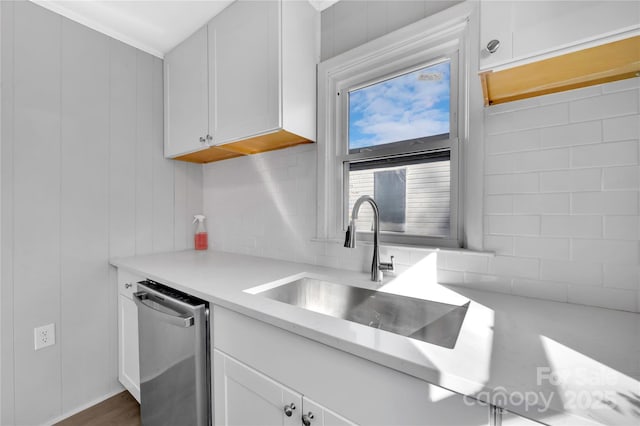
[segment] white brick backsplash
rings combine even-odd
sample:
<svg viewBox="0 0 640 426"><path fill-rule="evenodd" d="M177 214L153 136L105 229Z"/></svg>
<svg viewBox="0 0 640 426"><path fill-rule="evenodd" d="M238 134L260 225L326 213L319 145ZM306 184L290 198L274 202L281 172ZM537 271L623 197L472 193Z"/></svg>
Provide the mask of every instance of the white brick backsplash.
<svg viewBox="0 0 640 426"><path fill-rule="evenodd" d="M486 130L487 134L492 134L510 132L521 130L545 127L568 123L569 113L569 109L567 104L552 105L530 108L500 114L490 115L486 116Z"/></svg>
<svg viewBox="0 0 640 426"><path fill-rule="evenodd" d="M568 149L552 149L554 150L531 151L507 154L492 155L487 157L485 173L490 174L537 171L542 170L568 169L569 165L569 161L570 153Z"/></svg>
<svg viewBox="0 0 640 426"><path fill-rule="evenodd" d="M540 130L540 143L541 147L554 147L580 145L599 143L602 139L602 125L600 121L586 122L560 126L551 127Z"/></svg>
<svg viewBox="0 0 640 426"><path fill-rule="evenodd" d="M484 206L486 214L511 214L513 211L513 195L490 195L485 198L485 202Z"/></svg>
<svg viewBox="0 0 640 426"><path fill-rule="evenodd" d="M578 99L596 96L602 94L602 89L600 85L593 86L577 89L555 93L546 95L540 97L540 105L545 105L555 103L572 101Z"/></svg>
<svg viewBox="0 0 640 426"><path fill-rule="evenodd" d="M546 150L526 152L517 154L516 161L516 171L521 172L541 170L567 169L569 165L569 149L552 149L550 150Z"/></svg>
<svg viewBox="0 0 640 426"><path fill-rule="evenodd" d="M446 251L442 251L438 253L438 264L442 265L442 269L457 271L464 271L480 273L486 273L488 269L488 262L489 256L474 254L467 254L458 252ZM441 259L443 263L439 263Z"/></svg>
<svg viewBox="0 0 640 426"><path fill-rule="evenodd" d="M494 235L539 235L540 231L540 216L489 216L488 219L489 226L488 233Z"/></svg>
<svg viewBox="0 0 640 426"><path fill-rule="evenodd" d="M530 237L514 237L514 256L553 259L569 259L569 238L552 238Z"/></svg>
<svg viewBox="0 0 640 426"><path fill-rule="evenodd" d="M638 192L626 191L616 191L614 192L587 192L571 194L571 212L575 214L590 214L613 215L638 215Z"/></svg>
<svg viewBox="0 0 640 426"><path fill-rule="evenodd" d="M638 264L638 241L597 240L585 239L574 239L572 243L571 255L574 260L606 263L613 264Z"/></svg>
<svg viewBox="0 0 640 426"><path fill-rule="evenodd" d="M602 186L604 190L619 189L636 189L640 188L640 166L624 166L622 167L611 167L603 169L603 179Z"/></svg>
<svg viewBox="0 0 640 426"><path fill-rule="evenodd" d="M437 279L438 283L443 284L455 284L459 285L464 283L464 272L456 271L451 271L440 269L438 269L437 274Z"/></svg>
<svg viewBox="0 0 640 426"><path fill-rule="evenodd" d="M539 177L537 173L523 173L519 174L497 175L485 176L486 194L507 194L530 193L534 193L539 191Z"/></svg>
<svg viewBox="0 0 640 426"><path fill-rule="evenodd" d="M485 142L488 155L489 154L509 153L539 149L540 145L540 130L536 129L530 130L511 133L506 133L486 136Z"/></svg>
<svg viewBox="0 0 640 426"><path fill-rule="evenodd" d="M505 277L493 275L473 273L474 272L466 272L464 275L465 285L471 288L475 288L483 290L507 294L511 293L511 279Z"/></svg>
<svg viewBox="0 0 640 426"><path fill-rule="evenodd" d="M605 308L636 312L638 311L636 292L632 291L615 289L600 287L587 287L568 285L568 302L570 303L601 307Z"/></svg>
<svg viewBox="0 0 640 426"><path fill-rule="evenodd" d="M568 285L565 283L540 281L538 280L527 280L517 278L513 280L512 287L512 293L516 295L556 301L561 302L567 302L568 298Z"/></svg>
<svg viewBox="0 0 640 426"><path fill-rule="evenodd" d="M638 113L638 94L637 90L630 90L593 97L574 101L570 103L569 108L570 114L569 114L571 122L595 120L605 118L615 117L621 115Z"/></svg>
<svg viewBox="0 0 640 426"><path fill-rule="evenodd" d="M541 217L541 235L546 236L556 236L575 237L592 238L601 237L603 233L602 228L602 216L572 216L550 215Z"/></svg>
<svg viewBox="0 0 640 426"><path fill-rule="evenodd" d="M513 236L503 236L485 235L483 240L484 246L484 250L492 252L499 255L513 255Z"/></svg>
<svg viewBox="0 0 640 426"><path fill-rule="evenodd" d="M396 246L383 246L379 249L380 251L381 261L388 262L390 257L393 256L394 258L394 263L402 265L412 265L411 258L411 250L407 248Z"/></svg>
<svg viewBox="0 0 640 426"><path fill-rule="evenodd" d="M636 77L634 78L630 78L616 81L602 86L603 93L609 93L621 91L631 90L640 88L640 78Z"/></svg>
<svg viewBox="0 0 640 426"><path fill-rule="evenodd" d="M604 216L604 238L610 239L629 240L640 240L640 217L636 216Z"/></svg>
<svg viewBox="0 0 640 426"><path fill-rule="evenodd" d="M604 283L605 287L633 290L637 291L640 290L640 266L636 265L604 265Z"/></svg>
<svg viewBox="0 0 640 426"><path fill-rule="evenodd" d="M601 169L593 168L595 169L584 169L565 171L553 171L540 173L540 192L570 192L595 191L601 189L601 178L602 174Z"/></svg>
<svg viewBox="0 0 640 426"><path fill-rule="evenodd" d="M506 256L497 256L489 260L489 273L500 276L536 279L538 278L540 261L536 259L523 258Z"/></svg>
<svg viewBox="0 0 640 426"><path fill-rule="evenodd" d="M574 147L571 151L571 167L577 168L582 167L596 167L607 166L630 165L638 164L638 141L626 141L624 142L613 142L587 146Z"/></svg>
<svg viewBox="0 0 640 426"><path fill-rule="evenodd" d="M612 141L631 140L640 138L640 115L632 115L628 116L620 117L608 119L603 121L603 141Z"/></svg>
<svg viewBox="0 0 640 426"><path fill-rule="evenodd" d="M598 263L590 262L560 261L562 260L548 260L542 259L540 266L540 279L546 281L553 281L564 282L583 285L587 286L592 285L601 285L603 281L602 274L602 265Z"/></svg>
<svg viewBox="0 0 640 426"><path fill-rule="evenodd" d="M513 211L517 214L556 214L569 213L569 205L570 197L568 193L556 193L552 194L531 194L513 195Z"/></svg>
<svg viewBox="0 0 640 426"><path fill-rule="evenodd" d="M488 115L501 114L507 112L511 112L524 109L527 109L539 106L541 97L533 97L520 100L513 101L500 104L494 105L484 108L485 113Z"/></svg>
<svg viewBox="0 0 640 426"><path fill-rule="evenodd" d="M411 263L414 264L420 262L426 262L430 261L434 256L436 260L439 259L438 253L438 249L429 250L421 249L415 249L411 251ZM428 260L424 260L428 257L431 258Z"/></svg>
<svg viewBox="0 0 640 426"><path fill-rule="evenodd" d="M516 165L516 154L503 154L499 155L493 155L487 156L485 166L485 174L493 174L508 173L513 172L517 170Z"/></svg>

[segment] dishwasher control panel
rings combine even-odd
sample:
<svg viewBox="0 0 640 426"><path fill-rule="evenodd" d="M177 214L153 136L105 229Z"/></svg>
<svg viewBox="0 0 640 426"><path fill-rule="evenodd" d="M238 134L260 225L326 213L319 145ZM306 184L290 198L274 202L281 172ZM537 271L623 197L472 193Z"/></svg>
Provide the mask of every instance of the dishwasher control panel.
<svg viewBox="0 0 640 426"><path fill-rule="evenodd" d="M159 293L169 298L183 302L192 306L205 305L209 304L203 300L180 291L156 282L151 280L139 281L138 284L142 285Z"/></svg>

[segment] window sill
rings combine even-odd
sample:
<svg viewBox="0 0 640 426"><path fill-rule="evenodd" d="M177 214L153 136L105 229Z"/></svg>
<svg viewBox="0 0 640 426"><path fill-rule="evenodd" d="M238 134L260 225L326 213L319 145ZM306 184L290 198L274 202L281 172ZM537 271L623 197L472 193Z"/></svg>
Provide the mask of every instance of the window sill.
<svg viewBox="0 0 640 426"><path fill-rule="evenodd" d="M480 251L462 248L457 248L422 246L411 245L392 243L381 243L380 247L394 248L419 252L430 253L436 252L461 254L488 257L495 257L495 252L487 251ZM311 242L344 245L344 240L327 238L312 238ZM373 246L373 242L369 241L358 241L358 245L365 246Z"/></svg>

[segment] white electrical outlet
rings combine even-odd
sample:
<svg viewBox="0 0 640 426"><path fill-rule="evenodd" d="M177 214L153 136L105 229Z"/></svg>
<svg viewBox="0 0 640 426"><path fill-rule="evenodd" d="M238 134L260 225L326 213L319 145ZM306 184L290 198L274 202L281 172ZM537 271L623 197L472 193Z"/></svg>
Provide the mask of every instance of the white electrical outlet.
<svg viewBox="0 0 640 426"><path fill-rule="evenodd" d="M55 344L55 326L53 323L44 326L38 327L34 329L34 343L35 351Z"/></svg>

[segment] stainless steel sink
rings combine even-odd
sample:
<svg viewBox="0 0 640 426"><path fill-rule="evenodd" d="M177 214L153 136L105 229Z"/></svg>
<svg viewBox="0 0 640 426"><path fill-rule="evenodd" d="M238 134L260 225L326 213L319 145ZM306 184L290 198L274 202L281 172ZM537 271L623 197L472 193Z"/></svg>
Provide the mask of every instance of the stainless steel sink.
<svg viewBox="0 0 640 426"><path fill-rule="evenodd" d="M349 286L311 278L302 278L255 294L312 311L339 318L449 348L454 347L469 304L468 302L461 306L453 305Z"/></svg>

